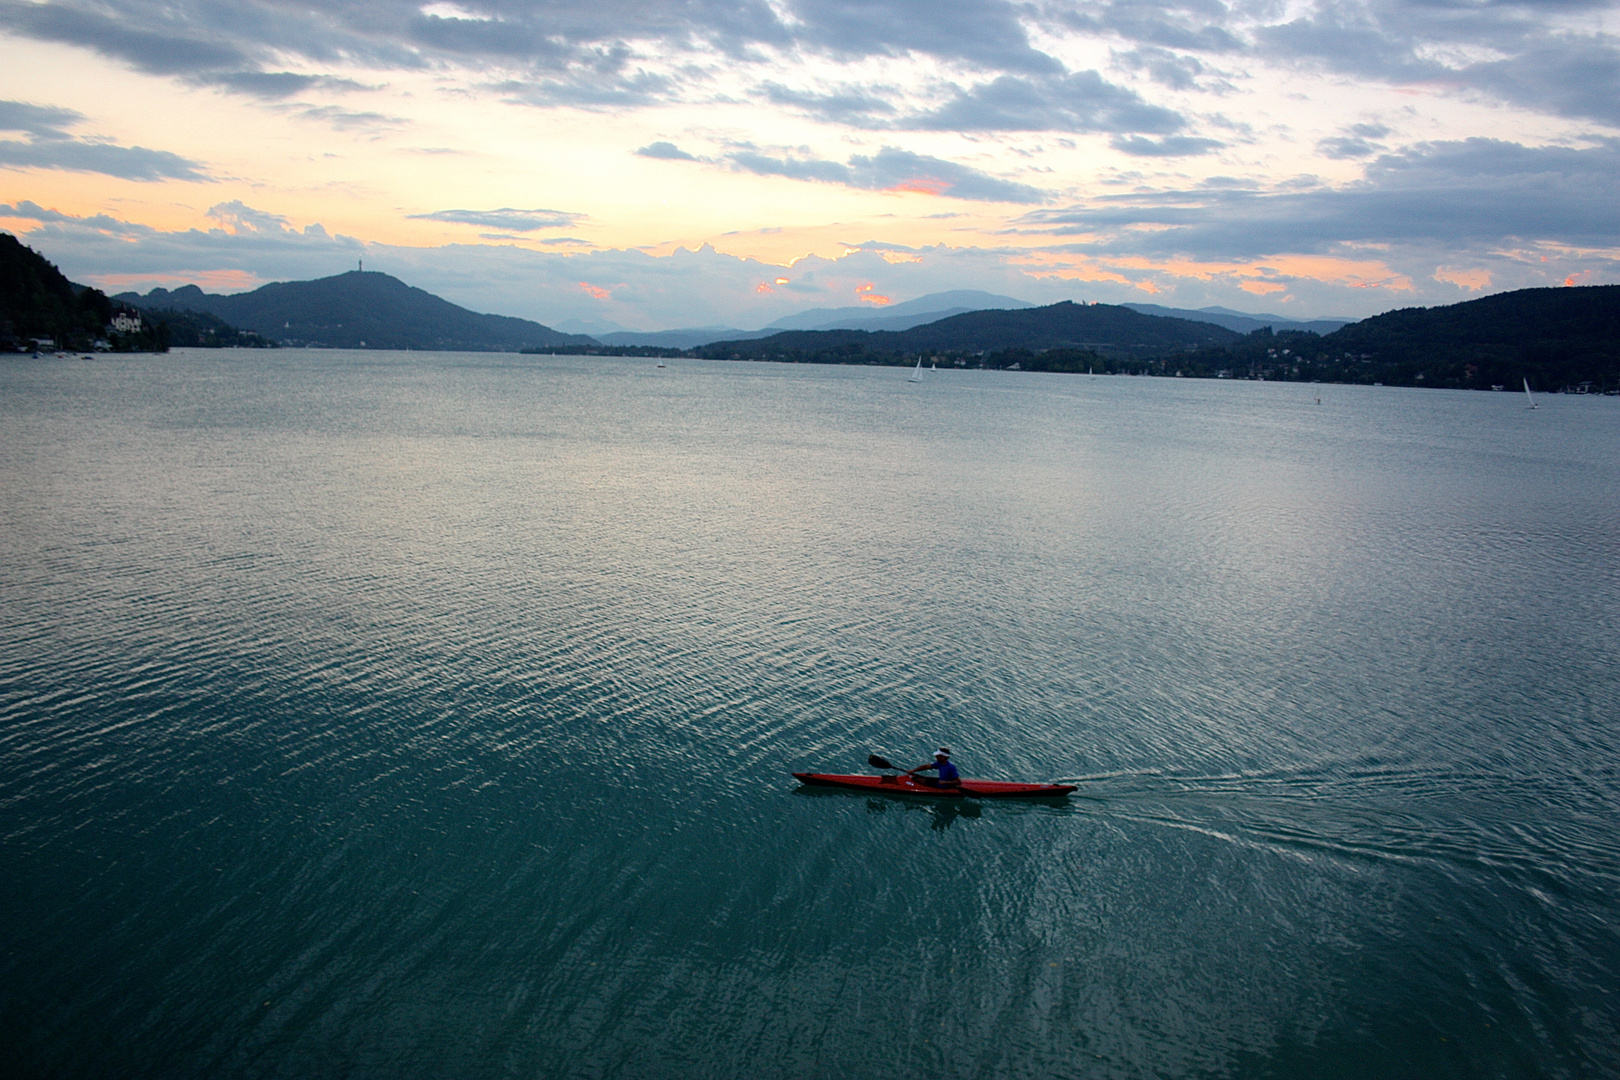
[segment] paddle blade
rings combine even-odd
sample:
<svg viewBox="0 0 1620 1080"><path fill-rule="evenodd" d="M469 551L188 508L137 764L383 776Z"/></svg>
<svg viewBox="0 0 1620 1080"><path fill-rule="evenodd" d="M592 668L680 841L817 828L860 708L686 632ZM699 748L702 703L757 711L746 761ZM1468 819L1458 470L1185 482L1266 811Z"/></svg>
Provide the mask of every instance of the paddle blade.
<svg viewBox="0 0 1620 1080"><path fill-rule="evenodd" d="M897 766L895 766L882 757L874 754L868 756L868 764L875 768L884 770L897 769Z"/></svg>

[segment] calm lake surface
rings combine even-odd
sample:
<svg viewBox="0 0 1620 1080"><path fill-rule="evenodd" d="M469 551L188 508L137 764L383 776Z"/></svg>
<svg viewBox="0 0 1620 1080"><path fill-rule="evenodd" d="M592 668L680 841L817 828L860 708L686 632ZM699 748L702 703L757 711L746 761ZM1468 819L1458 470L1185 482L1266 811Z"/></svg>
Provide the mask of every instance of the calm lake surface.
<svg viewBox="0 0 1620 1080"><path fill-rule="evenodd" d="M899 369L304 350L0 362L0 1070L35 1077L995 1078L1000 1077L1599 1077L1620 1072L1620 412L1616 400L1389 389L940 370L911 385ZM1066 803L948 805L798 789L790 771L863 772L870 751L915 765L944 741L969 777L1086 780Z"/></svg>

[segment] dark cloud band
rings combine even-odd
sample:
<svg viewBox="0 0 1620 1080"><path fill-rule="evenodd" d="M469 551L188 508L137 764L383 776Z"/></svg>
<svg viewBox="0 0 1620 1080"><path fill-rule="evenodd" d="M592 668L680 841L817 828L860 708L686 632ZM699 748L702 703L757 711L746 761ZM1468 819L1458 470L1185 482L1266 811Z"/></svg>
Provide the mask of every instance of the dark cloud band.
<svg viewBox="0 0 1620 1080"><path fill-rule="evenodd" d="M1550 243L1580 247L1620 247L1620 140L1588 148L1530 147L1488 139L1427 143L1373 161L1361 182L1345 187L1295 191L1266 191L1234 186L1116 197L1080 206L1030 212L1020 224L1051 235L1083 235L1083 250L1162 257L1174 255L1221 260L1257 258L1285 253L1326 253L1360 245L1439 244L1462 252L1504 245Z"/></svg>
<svg viewBox="0 0 1620 1080"><path fill-rule="evenodd" d="M1085 71L1059 78L1033 79L1008 75L958 92L955 98L937 109L895 124L910 129L974 132L1005 131L1043 131L1166 134L1177 132L1185 125L1179 113L1146 102L1132 90L1104 81L1096 71Z"/></svg>
<svg viewBox="0 0 1620 1080"><path fill-rule="evenodd" d="M57 137L62 135L63 129L75 125L86 118L82 114L70 109L37 105L14 101L0 101L0 131L15 131L26 132L34 136Z"/></svg>
<svg viewBox="0 0 1620 1080"><path fill-rule="evenodd" d="M214 40L200 40L180 33L166 34L147 28L151 20L126 9L122 18L111 18L100 13L62 4L41 4L0 2L0 27L34 38L80 46L125 62L138 69L157 74L186 74L214 69L243 67L248 55L233 46Z"/></svg>
<svg viewBox="0 0 1620 1080"><path fill-rule="evenodd" d="M67 139L36 142L0 141L0 168L35 168L98 173L123 179L139 181L178 180L205 181L209 179L198 164L169 152Z"/></svg>
<svg viewBox="0 0 1620 1080"><path fill-rule="evenodd" d="M939 105L901 108L902 93L891 88L837 87L821 93L764 84L765 100L833 122L865 127L978 132L1053 131L1159 136L1184 134L1184 117L1090 71L1073 71L1038 46L1032 27L1108 41L1119 67L1181 92L1222 92L1226 78L1208 66L1215 58L1310 66L1393 83L1488 94L1528 109L1620 127L1620 42L1602 28L1579 30L1569 16L1604 11L1602 0L1550 0L1544 3L1414 3L1407 0L1309 0L1280 14L1220 0L1092 0L1084 3L996 0L608 0L470 0L435 14L418 0L332 0L315 6L258 0L57 0L41 3L0 0L0 31L87 48L150 73L176 76L271 100L314 89L345 89L343 81L275 68L345 64L388 70L453 65L490 72L509 100L543 107L630 108L702 94L716 62L818 56L841 62L876 57L928 57L942 66L938 81L924 93Z"/></svg>
<svg viewBox="0 0 1620 1080"><path fill-rule="evenodd" d="M83 114L71 109L13 101L0 101L0 131L22 132L30 135L30 140L0 140L0 168L57 170L98 173L123 179L139 181L177 180L208 181L210 177L199 163L170 152L122 146L103 140L78 138L64 130L85 121Z"/></svg>

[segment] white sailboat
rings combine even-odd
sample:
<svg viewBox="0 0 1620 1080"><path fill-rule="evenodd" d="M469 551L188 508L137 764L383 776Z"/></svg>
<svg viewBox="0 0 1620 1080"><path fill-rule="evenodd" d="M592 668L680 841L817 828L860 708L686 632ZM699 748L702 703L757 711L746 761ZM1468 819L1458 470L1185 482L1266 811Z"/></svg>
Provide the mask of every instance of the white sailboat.
<svg viewBox="0 0 1620 1080"><path fill-rule="evenodd" d="M908 382L919 382L923 381L922 358L920 355L915 369L908 377Z"/></svg>
<svg viewBox="0 0 1620 1080"><path fill-rule="evenodd" d="M1524 388L1528 403L1528 409L1536 409L1538 407L1532 396L1528 383L1527 376L1524 380Z"/></svg>

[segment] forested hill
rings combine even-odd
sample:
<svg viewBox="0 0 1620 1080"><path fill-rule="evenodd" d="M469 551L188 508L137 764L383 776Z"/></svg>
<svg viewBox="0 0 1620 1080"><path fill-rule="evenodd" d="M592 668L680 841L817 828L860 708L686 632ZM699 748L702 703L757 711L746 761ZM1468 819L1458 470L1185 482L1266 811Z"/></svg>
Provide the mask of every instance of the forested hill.
<svg viewBox="0 0 1620 1080"><path fill-rule="evenodd" d="M78 351L99 346L124 351L166 350L168 341L165 330L151 326L120 334L109 325L116 311L122 308L97 289L71 283L54 264L10 234L0 233L0 350L33 349L35 339L50 339L51 347Z"/></svg>
<svg viewBox="0 0 1620 1080"><path fill-rule="evenodd" d="M1322 338L1324 347L1352 352L1376 362L1435 361L1459 360L1478 364L1498 360L1541 365L1566 362L1585 363L1607 357L1612 365L1620 349L1620 285L1526 289L1437 308L1398 309L1344 327Z"/></svg>
<svg viewBox="0 0 1620 1080"><path fill-rule="evenodd" d="M314 281L272 283L248 293L232 295L208 294L193 285L174 290L155 289L144 297L126 293L117 297L153 309L167 308L204 312L291 345L316 345L341 348L426 349L469 351L516 351L526 348L591 343L589 337L565 334L530 320L472 312L383 273L354 271Z"/></svg>
<svg viewBox="0 0 1620 1080"><path fill-rule="evenodd" d="M921 354L964 354L1008 350L1037 353L1053 350L1087 350L1109 358L1154 356L1197 347L1237 342L1241 334L1208 323L1146 315L1115 305L1064 303L1016 310L985 310L961 314L902 331L790 331L755 340L718 342L693 350L694 355L720 359L787 359L814 362L859 362L863 356L877 361Z"/></svg>
<svg viewBox="0 0 1620 1080"><path fill-rule="evenodd" d="M1620 387L1620 285L1522 289L1442 307L1400 309L1369 318L1321 337L1293 332L1251 334L1236 345L1205 349L1177 364L1194 374L1227 371L1236 376L1455 388L1519 387L1525 379L1537 390L1580 389L1583 383L1596 390L1612 391Z"/></svg>

